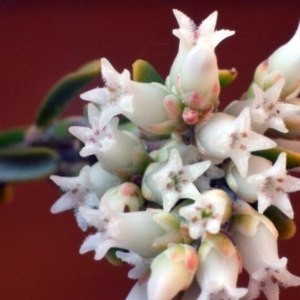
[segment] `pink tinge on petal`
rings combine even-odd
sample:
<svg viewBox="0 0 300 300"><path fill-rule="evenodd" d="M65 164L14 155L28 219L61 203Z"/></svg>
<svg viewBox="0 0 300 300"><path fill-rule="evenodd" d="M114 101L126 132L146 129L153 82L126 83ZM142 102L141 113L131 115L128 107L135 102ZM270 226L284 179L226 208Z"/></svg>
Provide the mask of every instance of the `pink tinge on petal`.
<svg viewBox="0 0 300 300"><path fill-rule="evenodd" d="M193 125L197 123L199 118L199 112L187 107L186 107L183 112L182 116L185 123L189 125Z"/></svg>
<svg viewBox="0 0 300 300"><path fill-rule="evenodd" d="M173 124L177 124L182 122L182 106L178 100L174 97L171 95L169 95L165 97L164 102L164 106L167 112L168 116L170 120Z"/></svg>

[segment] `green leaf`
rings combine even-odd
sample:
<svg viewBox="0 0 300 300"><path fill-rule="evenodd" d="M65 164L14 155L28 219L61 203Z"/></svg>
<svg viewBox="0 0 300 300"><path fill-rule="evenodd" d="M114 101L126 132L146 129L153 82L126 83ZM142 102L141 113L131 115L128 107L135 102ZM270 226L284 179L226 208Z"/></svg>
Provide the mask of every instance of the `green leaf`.
<svg viewBox="0 0 300 300"><path fill-rule="evenodd" d="M97 76L100 74L100 60L96 60L87 64L82 67L77 71L69 74L62 78L59 82L54 85L46 96L37 114L35 122L36 126L42 129L49 125L51 121L60 115L75 96L79 93L81 89L89 83Z"/></svg>
<svg viewBox="0 0 300 300"><path fill-rule="evenodd" d="M219 70L219 79L220 85L222 88L230 84L235 80L237 76L237 72L234 68L230 70L226 69L223 69Z"/></svg>
<svg viewBox="0 0 300 300"><path fill-rule="evenodd" d="M281 239L289 239L293 237L295 235L296 231L296 226L294 221L288 217L279 209L275 206L270 205L264 212L264 215L270 219L272 221L278 232L280 240Z"/></svg>
<svg viewBox="0 0 300 300"><path fill-rule="evenodd" d="M138 59L140 60L135 61L132 67L133 67L133 80L139 82L149 83L154 82L160 83L164 85L164 81L158 73L151 64L144 60Z"/></svg>
<svg viewBox="0 0 300 300"><path fill-rule="evenodd" d="M41 179L45 178L54 173L57 172L58 164L58 155L53 151L47 148L41 147L36 147L36 148L1 150L0 153L0 181L5 183L27 181Z"/></svg>
<svg viewBox="0 0 300 300"><path fill-rule="evenodd" d="M121 266L123 265L123 261L115 255L117 251L128 252L123 250L125 249L115 248L110 248L107 252L105 256L105 257L109 263L110 262L112 265L117 266Z"/></svg>
<svg viewBox="0 0 300 300"><path fill-rule="evenodd" d="M5 147L17 144L22 142L23 141L26 130L26 128L14 128L1 132L0 133L0 147Z"/></svg>
<svg viewBox="0 0 300 300"><path fill-rule="evenodd" d="M295 168L300 166L300 153L295 152L282 147L276 147L271 149L265 150L252 152L253 155L260 156L265 158L269 160L273 163L275 163L279 155L284 151L287 155L287 159L286 168L289 169Z"/></svg>

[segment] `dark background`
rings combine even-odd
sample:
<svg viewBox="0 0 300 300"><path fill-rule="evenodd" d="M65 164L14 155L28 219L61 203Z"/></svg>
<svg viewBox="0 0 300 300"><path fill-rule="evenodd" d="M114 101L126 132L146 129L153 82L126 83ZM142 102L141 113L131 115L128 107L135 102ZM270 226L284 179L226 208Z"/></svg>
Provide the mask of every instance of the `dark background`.
<svg viewBox="0 0 300 300"><path fill-rule="evenodd" d="M226 102L236 99L246 90L251 81L255 67L278 47L290 39L297 28L300 16L300 1L130 1L42 1L0 1L0 130L15 126L28 125L33 122L36 110L48 89L62 76L76 69L86 62L102 57L109 59L118 71L131 68L131 64L138 58L147 59L165 78L177 52L178 40L170 33L177 25L171 9L176 8L182 11L195 20L197 24L215 10L219 11L218 29L231 29L236 31L235 36L228 38L217 47L217 52L220 68L236 67L240 75L235 83L222 91L220 99L223 107ZM134 282L127 279L127 267L118 268L110 266L106 261L94 261L92 253L79 255L78 250L86 235L79 230L71 212L51 216L49 209L59 195L58 191L49 181L36 182L15 185L13 201L9 204L0 206L0 299L124 299ZM300 251L299 232L292 240L280 242L279 255L289 257L288 267L292 273L300 275L299 251ZM281 290L281 299L298 299L300 287ZM300 212L299 195L293 195L296 223L300 224ZM66 113L81 114L82 102L77 99ZM101 84L99 78L91 87Z"/></svg>

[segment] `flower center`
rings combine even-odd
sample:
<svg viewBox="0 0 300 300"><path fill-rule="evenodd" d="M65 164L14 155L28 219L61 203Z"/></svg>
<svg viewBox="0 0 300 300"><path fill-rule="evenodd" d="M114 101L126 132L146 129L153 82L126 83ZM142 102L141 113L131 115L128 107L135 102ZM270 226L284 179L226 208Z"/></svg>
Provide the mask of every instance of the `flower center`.
<svg viewBox="0 0 300 300"><path fill-rule="evenodd" d="M183 169L178 172L174 172L174 171L169 172L168 176L170 179L170 180L167 184L166 188L169 190L171 189L175 189L176 192L180 193L182 189L182 185L187 183L188 181L182 178L182 176L184 173Z"/></svg>

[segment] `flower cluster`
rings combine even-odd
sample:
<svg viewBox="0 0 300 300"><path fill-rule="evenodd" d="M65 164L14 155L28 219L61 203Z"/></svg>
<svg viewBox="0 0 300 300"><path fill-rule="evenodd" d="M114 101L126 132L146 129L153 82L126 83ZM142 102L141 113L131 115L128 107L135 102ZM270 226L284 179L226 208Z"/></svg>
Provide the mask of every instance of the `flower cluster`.
<svg viewBox="0 0 300 300"><path fill-rule="evenodd" d="M296 97L300 90L300 26L293 38L257 67L252 85L242 99L232 102L223 112L218 110L222 80L231 81L235 75L233 70L226 72L219 71L215 48L222 40L234 34L232 30L216 30L217 12L212 13L199 26L178 10L173 11L180 27L172 32L179 40L179 49L166 81L152 79L146 80L132 80L129 71L117 72L106 58L101 58L101 71L105 86L82 93L81 98L89 102L87 112L90 127L73 126L68 130L84 144L80 152L82 156L94 155L99 161L92 166L85 166L77 177L63 177L52 175L51 179L66 192L50 209L54 213L74 208L79 227L85 231L89 225L95 229L95 233L87 237L80 249L80 254L95 250L95 259L99 260L106 257L115 262L123 261L135 266L127 275L134 279L139 279L126 299L168 300L173 299L205 300L212 299L256 299L262 291L268 299L279 299L279 286L300 286L300 278L288 273L286 257L279 258L277 248L278 231L284 219L291 219L295 216L287 193L300 190L300 179L288 175L286 168L288 156L284 151L272 160L274 150L278 142L281 146L286 140L273 139L284 134L289 138L299 119L299 101ZM237 278L244 268L249 273L249 284L245 287L237 287ZM155 71L151 65L147 65L152 75ZM258 156L263 152L272 155ZM269 217L275 214L278 218Z"/></svg>

